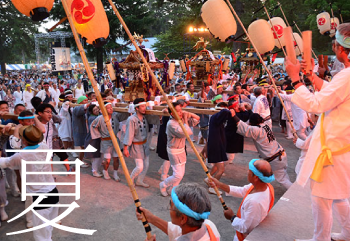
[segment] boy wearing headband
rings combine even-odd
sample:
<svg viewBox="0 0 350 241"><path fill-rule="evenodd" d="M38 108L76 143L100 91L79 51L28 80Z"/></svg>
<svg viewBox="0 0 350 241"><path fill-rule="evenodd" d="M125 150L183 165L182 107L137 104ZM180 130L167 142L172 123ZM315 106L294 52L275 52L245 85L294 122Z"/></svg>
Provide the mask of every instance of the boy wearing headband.
<svg viewBox="0 0 350 241"><path fill-rule="evenodd" d="M233 240L236 241L243 241L246 236L257 226L264 220L274 203L274 189L270 183L275 180L269 163L264 160L252 159L249 164L248 181L251 183L242 187L234 186L230 186L223 183L214 178L210 178L209 184L212 188L216 186L230 196L241 198L243 199L236 215L234 213L231 208L224 210L224 214L225 218L231 221L231 225L236 230L236 234Z"/></svg>
<svg viewBox="0 0 350 241"><path fill-rule="evenodd" d="M101 154L103 154L104 161L102 163L104 169L103 171L103 175L106 180L110 179L108 172L108 168L112 157L113 157L113 166L114 168L113 177L118 183L120 180L117 173L119 166L119 159L117 154L115 150L106 124L104 118L104 116L100 115L90 124L91 138L94 139L101 138ZM120 122L124 121L129 117L129 113L123 113L113 112L113 108L111 102L104 102L111 124L112 128L120 146L120 141L117 135L119 131Z"/></svg>
<svg viewBox="0 0 350 241"><path fill-rule="evenodd" d="M319 92L311 93L306 86L303 85L299 77L300 67L300 63L293 64L287 58L286 65L286 69L293 82L293 85L296 90L291 101L307 112L322 114L320 119L314 129L309 148L297 179L297 182L304 187L310 180L312 208L315 228L313 238L308 240L322 241L331 239L336 240L350 240L350 207L349 203L350 191L350 167L349 163L350 157L350 124L349 120L350 102L350 62L349 58L350 48L350 23L345 23L338 26L336 34L336 40L334 44L334 51L338 60L344 64L345 68L335 75L331 82L326 82L313 73L307 76L313 83L315 87ZM341 233L335 234L331 234L333 219L334 215L339 222L341 227ZM306 67L305 60L301 67Z"/></svg>
<svg viewBox="0 0 350 241"><path fill-rule="evenodd" d="M184 183L172 189L169 207L171 222L168 222L156 216L147 209L140 207L140 211L142 211L147 218L148 222L152 224L168 235L169 241L182 240L206 240L215 241L220 240L220 235L214 223L209 220L208 219L211 209L211 205L209 197L204 188L194 183ZM136 211L137 220L142 220L142 217L140 213Z"/></svg>

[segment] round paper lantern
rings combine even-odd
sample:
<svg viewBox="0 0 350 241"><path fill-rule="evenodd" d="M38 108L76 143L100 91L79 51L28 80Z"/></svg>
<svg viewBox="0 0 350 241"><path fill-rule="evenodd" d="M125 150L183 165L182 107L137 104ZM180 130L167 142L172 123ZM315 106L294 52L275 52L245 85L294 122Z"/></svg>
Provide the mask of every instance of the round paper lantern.
<svg viewBox="0 0 350 241"><path fill-rule="evenodd" d="M169 72L168 70L169 77L169 81L171 81L174 75L175 69L175 62L173 61L171 61L169 67Z"/></svg>
<svg viewBox="0 0 350 241"><path fill-rule="evenodd" d="M236 22L233 16L231 11L223 0L207 0L203 5L201 9L201 16L208 29L213 36L220 41L224 42L232 38L236 34L237 28Z"/></svg>
<svg viewBox="0 0 350 241"><path fill-rule="evenodd" d="M298 33L293 33L293 37L294 37L293 39L295 47L295 51L296 55L297 56L301 55L303 52L303 41L301 37Z"/></svg>
<svg viewBox="0 0 350 241"><path fill-rule="evenodd" d="M335 35L337 27L338 27L340 23L338 18L336 16L335 18L331 18L331 24L330 37L333 37Z"/></svg>
<svg viewBox="0 0 350 241"><path fill-rule="evenodd" d="M13 5L15 6L18 11L27 16L32 18L33 21L40 21L48 17L54 3L54 0L12 0Z"/></svg>
<svg viewBox="0 0 350 241"><path fill-rule="evenodd" d="M269 24L275 40L275 46L279 48L282 48L284 45L285 47L284 32L284 28L286 28L286 25L283 19L279 17L274 17L270 19L272 20L267 22L269 23ZM279 43L280 40L281 44L281 46ZM279 38L279 41L278 40Z"/></svg>
<svg viewBox="0 0 350 241"><path fill-rule="evenodd" d="M109 23L103 6L101 0L67 0L68 4L77 32L81 35L86 38L88 43L93 45L96 47L100 47L107 43L107 38L109 34Z"/></svg>
<svg viewBox="0 0 350 241"><path fill-rule="evenodd" d="M331 23L330 14L327 12L323 12L317 15L317 25L319 30L322 35L325 34L329 34L329 32L331 29Z"/></svg>
<svg viewBox="0 0 350 241"><path fill-rule="evenodd" d="M260 19L251 23L248 28L248 33L250 36L251 40L255 45L257 49L257 51L261 54L263 54L272 50L275 46L275 42L274 37L271 30L271 27L267 21L262 19Z"/></svg>

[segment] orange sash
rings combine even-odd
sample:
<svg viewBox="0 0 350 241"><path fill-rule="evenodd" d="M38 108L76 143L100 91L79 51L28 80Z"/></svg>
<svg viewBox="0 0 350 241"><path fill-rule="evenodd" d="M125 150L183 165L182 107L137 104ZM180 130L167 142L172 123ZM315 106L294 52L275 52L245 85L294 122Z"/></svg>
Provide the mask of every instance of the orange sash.
<svg viewBox="0 0 350 241"><path fill-rule="evenodd" d="M215 235L214 234L214 233L211 228L208 224L205 224L210 238L210 241L217 241L217 239Z"/></svg>
<svg viewBox="0 0 350 241"><path fill-rule="evenodd" d="M268 183L267 184L270 191L271 201L270 199L270 204L268 212L270 211L274 203L274 189L272 185ZM247 192L242 201L240 205L236 216L239 218L241 218L241 207L244 201L248 194L253 190L254 186L252 185ZM239 241L243 241L246 236L246 235L241 233L237 231L236 230L236 234L237 236Z"/></svg>

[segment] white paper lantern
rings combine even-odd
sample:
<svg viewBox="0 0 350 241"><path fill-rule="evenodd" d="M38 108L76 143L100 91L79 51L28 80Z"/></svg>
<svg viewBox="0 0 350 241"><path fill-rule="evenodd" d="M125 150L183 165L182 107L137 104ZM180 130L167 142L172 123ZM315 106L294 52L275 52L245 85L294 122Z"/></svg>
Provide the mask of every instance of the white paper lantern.
<svg viewBox="0 0 350 241"><path fill-rule="evenodd" d="M223 42L228 40L232 36L236 34L237 28L236 22L234 17L231 11L227 5L224 0L209 0L204 3L201 9L201 16L204 22L211 33L217 39Z"/></svg>
<svg viewBox="0 0 350 241"><path fill-rule="evenodd" d="M272 50L275 46L275 42L274 37L269 24L266 20L260 19L259 19L250 24L248 28L248 33L250 36L252 43L253 41L258 51L261 55Z"/></svg>
<svg viewBox="0 0 350 241"><path fill-rule="evenodd" d="M331 18L331 24L330 37L333 37L335 35L337 27L338 27L340 23L338 18L336 16L335 18Z"/></svg>
<svg viewBox="0 0 350 241"><path fill-rule="evenodd" d="M286 25L283 19L279 17L274 17L270 19L272 20L267 22L270 24L271 30L273 34L275 41L275 46L279 48L285 46L284 33L284 28L286 28ZM273 30L272 26L274 27L275 31ZM279 43L280 40L281 44L281 46ZM279 38L279 41L278 40Z"/></svg>
<svg viewBox="0 0 350 241"><path fill-rule="evenodd" d="M323 12L317 15L317 25L319 30L322 35L325 34L331 30L331 23L330 14L327 12Z"/></svg>
<svg viewBox="0 0 350 241"><path fill-rule="evenodd" d="M298 56L302 54L303 52L303 41L301 37L298 33L293 33L294 39L293 39L295 47L294 46L295 50L296 56Z"/></svg>

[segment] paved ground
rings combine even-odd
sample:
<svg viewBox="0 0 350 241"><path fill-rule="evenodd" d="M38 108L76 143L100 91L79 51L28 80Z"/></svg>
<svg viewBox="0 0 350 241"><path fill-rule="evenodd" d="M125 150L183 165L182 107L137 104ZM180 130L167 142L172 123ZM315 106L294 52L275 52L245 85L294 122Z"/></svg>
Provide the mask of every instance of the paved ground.
<svg viewBox="0 0 350 241"><path fill-rule="evenodd" d="M76 201L81 206L62 220L62 224L71 227L97 230L93 236L80 235L54 229L53 240L57 241L78 240L130 241L145 240L145 234L141 222L136 220L134 203L122 172L120 171L121 182L117 183L112 180L92 177L90 168L83 168L81 176L81 199ZM142 206L147 208L163 219L170 220L168 208L169 197L161 197L159 190L160 175L157 173L162 161L153 150L150 157L150 167L145 181L152 186L148 189L136 187L137 194L142 202ZM237 155L234 164L228 166L222 181L229 184L241 186L248 183L247 179L248 163L251 159L259 156L251 140L245 139L245 153ZM234 232L227 220L223 216L221 204L215 195L210 195L212 210L210 218L217 226L223 241L233 240ZM0 241L14 241L33 240L32 233L22 234L6 237L6 233L25 229L25 217L21 217L12 223L2 222L0 229ZM204 186L205 174L192 151L188 149L188 161L186 165L186 171L183 182L197 182ZM273 127L277 139L287 152L289 165L288 170L291 180L295 180L294 168L300 153L294 146L291 140L287 140L280 132L280 128ZM14 198L8 194L9 205L5 207L10 219L24 210L24 205L19 198ZM224 197L225 201L229 207L236 211L242 199L228 197ZM285 189L278 183L274 182L276 201L285 193ZM157 234L157 240L167 240L166 235L152 225L152 233ZM57 176L57 182L66 182L75 180L70 176ZM58 186L59 192L73 192L72 187ZM70 203L75 200L70 197L62 197L59 203ZM129 171L133 169L135 163L130 159L126 159ZM153 136L153 146L156 142L156 136ZM112 167L110 167L110 176L112 173ZM197 146L199 151L203 147ZM58 169L63 170L63 165ZM63 207L60 211L64 211Z"/></svg>

